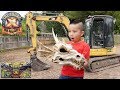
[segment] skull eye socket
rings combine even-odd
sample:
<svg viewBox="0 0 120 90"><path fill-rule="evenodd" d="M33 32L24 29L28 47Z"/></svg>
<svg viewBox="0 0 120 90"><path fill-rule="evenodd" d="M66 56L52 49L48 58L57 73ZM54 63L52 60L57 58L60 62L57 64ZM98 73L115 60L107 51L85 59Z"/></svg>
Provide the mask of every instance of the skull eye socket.
<svg viewBox="0 0 120 90"><path fill-rule="evenodd" d="M62 52L66 52L68 51L64 48L60 48L59 51Z"/></svg>
<svg viewBox="0 0 120 90"><path fill-rule="evenodd" d="M63 61L65 60L61 58L58 60Z"/></svg>
<svg viewBox="0 0 120 90"><path fill-rule="evenodd" d="M76 57L79 58L81 56L77 55Z"/></svg>

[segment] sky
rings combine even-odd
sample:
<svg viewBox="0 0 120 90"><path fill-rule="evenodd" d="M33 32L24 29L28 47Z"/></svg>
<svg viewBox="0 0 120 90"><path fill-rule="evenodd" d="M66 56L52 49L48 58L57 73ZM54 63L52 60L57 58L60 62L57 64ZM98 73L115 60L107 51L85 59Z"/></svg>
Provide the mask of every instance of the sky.
<svg viewBox="0 0 120 90"><path fill-rule="evenodd" d="M0 11L0 22L2 22L1 19L4 14L8 12L15 12L19 13L22 17L25 17L26 13L30 11Z"/></svg>

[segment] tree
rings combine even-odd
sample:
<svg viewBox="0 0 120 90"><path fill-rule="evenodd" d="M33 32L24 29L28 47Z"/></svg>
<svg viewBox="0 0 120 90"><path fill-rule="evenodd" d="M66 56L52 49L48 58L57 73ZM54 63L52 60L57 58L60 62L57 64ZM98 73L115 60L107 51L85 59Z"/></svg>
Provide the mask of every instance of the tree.
<svg viewBox="0 0 120 90"><path fill-rule="evenodd" d="M109 15L113 16L116 20L114 32L116 33L114 34L119 33L120 33L120 11L64 11L64 15L68 17L70 20L74 19L78 19L82 21L83 22L84 22L86 18L90 15Z"/></svg>
<svg viewBox="0 0 120 90"><path fill-rule="evenodd" d="M26 28L27 30L26 25L26 19L22 17L22 33L23 31L22 35L26 35Z"/></svg>

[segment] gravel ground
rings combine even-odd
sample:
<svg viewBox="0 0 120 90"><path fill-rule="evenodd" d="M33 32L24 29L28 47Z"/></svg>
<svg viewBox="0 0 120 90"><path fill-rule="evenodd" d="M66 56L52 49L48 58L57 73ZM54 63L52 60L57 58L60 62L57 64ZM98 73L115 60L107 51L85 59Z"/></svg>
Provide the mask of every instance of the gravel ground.
<svg viewBox="0 0 120 90"><path fill-rule="evenodd" d="M33 71L32 71L31 75L31 79L58 79L58 78L60 74L61 66L55 63L52 63L50 60L50 58L40 57L38 56L40 60L46 63L51 66L51 68L47 70L37 72ZM24 61L29 62L29 54L27 52L28 49L18 49L20 50L15 50L3 52L0 52L0 62L9 62ZM116 66L116 67L109 68L105 70L93 73L89 72L85 72L85 77L83 78L88 79L120 79L120 66ZM117 46L117 51L116 53L120 54L119 49L120 51L120 45Z"/></svg>

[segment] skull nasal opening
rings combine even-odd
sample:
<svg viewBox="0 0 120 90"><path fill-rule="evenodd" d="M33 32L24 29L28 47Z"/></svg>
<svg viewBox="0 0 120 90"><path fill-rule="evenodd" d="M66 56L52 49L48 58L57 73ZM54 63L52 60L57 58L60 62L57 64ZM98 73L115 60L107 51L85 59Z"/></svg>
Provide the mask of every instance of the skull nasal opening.
<svg viewBox="0 0 120 90"><path fill-rule="evenodd" d="M59 51L62 52L66 52L68 51L64 48L60 48Z"/></svg>
<svg viewBox="0 0 120 90"><path fill-rule="evenodd" d="M61 58L58 60L63 61L65 60Z"/></svg>

